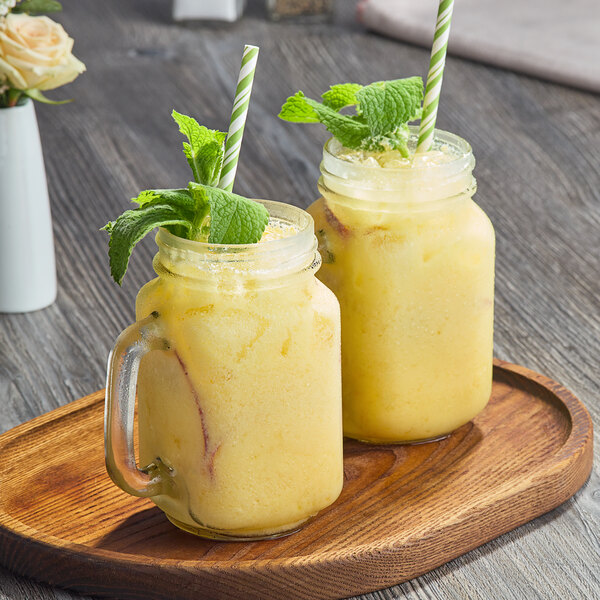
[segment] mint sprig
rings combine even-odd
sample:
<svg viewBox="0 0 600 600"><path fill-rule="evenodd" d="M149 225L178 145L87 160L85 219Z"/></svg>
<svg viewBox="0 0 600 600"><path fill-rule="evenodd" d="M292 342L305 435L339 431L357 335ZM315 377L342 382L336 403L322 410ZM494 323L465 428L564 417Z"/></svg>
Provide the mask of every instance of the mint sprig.
<svg viewBox="0 0 600 600"><path fill-rule="evenodd" d="M363 88L362 84L346 83L344 84L337 84L329 87L331 88L322 94L323 104L336 111L338 111L345 107L352 106L357 104L357 99L356 94Z"/></svg>
<svg viewBox="0 0 600 600"><path fill-rule="evenodd" d="M146 235L157 227L164 227L174 235L187 239L217 244L252 244L260 240L268 222L269 214L263 205L228 191L214 187L220 178L223 160L225 133L200 126L195 119L173 111L173 117L188 140L184 145L184 153L192 170L196 182L190 182L186 188L145 190L132 200L138 208L126 211L115 220L106 224L102 229L110 233L109 248L109 258L112 278L120 285L125 274L133 248Z"/></svg>
<svg viewBox="0 0 600 600"><path fill-rule="evenodd" d="M323 103L306 97L301 91L287 99L282 107L279 117L286 121L306 123L322 123L346 148L382 151L388 149L399 150L403 156L408 156L408 130L407 123L421 117L423 94L423 83L421 77L412 77L403 79L375 82L367 86L351 83L332 85L330 89L322 94ZM341 109L354 106L355 113L350 115L340 113Z"/></svg>

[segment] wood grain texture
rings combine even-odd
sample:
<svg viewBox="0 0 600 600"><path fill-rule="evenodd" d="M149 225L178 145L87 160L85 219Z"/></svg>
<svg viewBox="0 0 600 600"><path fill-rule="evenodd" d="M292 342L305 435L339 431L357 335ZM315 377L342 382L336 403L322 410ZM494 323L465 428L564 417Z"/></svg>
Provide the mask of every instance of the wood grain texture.
<svg viewBox="0 0 600 600"><path fill-rule="evenodd" d="M150 500L130 497L115 486L104 469L103 434L104 393L100 391L43 415L0 436L0 564L14 571L61 586L101 596L128 599L163 600L172 598L174 589L180 599L235 600L241 596L253 600L342 598L350 594L381 588L419 575L555 507L573 495L587 479L592 465L592 423L588 412L572 394L555 382L520 367L499 364L495 367L492 397L485 412L441 442L409 446L370 446L347 440L344 455L344 488L339 499L300 531L283 539L259 542L226 543L203 540L177 530Z"/></svg>
<svg viewBox="0 0 600 600"><path fill-rule="evenodd" d="M76 40L75 51L89 70L73 84L49 95L77 99L66 107L37 106L53 211L60 295L55 305L38 313L0 316L0 426L3 431L104 385L106 357L119 331L133 320L135 292L150 276L154 242L148 238L136 252L122 289L109 280L105 236L96 230L123 210L129 198L146 187L177 186L188 180L188 168L180 152L181 138L168 116L173 107L194 114L208 126L225 128L228 121L243 42L260 44L261 52L235 191L306 206L317 196L316 181L324 132L317 126L294 126L273 117L284 99L299 88L314 96L334 82L361 81L427 73L428 51L362 32L352 22L353 1L339 0L336 24L308 26L266 23L260 1L251 2L247 16L236 25L177 25L170 22L170 4L161 0L98 1L64 0L64 12L56 16ZM600 423L598 371L600 355L600 103L596 96L451 57L447 61L438 124L473 143L479 189L476 200L491 217L497 232L496 355L546 374L568 387L587 405L594 421ZM562 507L425 575L389 590L365 594L361 600L528 599L586 599L600 596L600 479L597 466L585 487ZM66 600L82 597L0 571L0 600Z"/></svg>

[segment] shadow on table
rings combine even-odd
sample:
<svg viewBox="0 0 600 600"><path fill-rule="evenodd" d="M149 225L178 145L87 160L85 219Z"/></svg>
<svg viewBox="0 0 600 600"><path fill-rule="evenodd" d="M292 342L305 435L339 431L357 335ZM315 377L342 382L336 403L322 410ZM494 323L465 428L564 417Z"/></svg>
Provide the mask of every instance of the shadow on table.
<svg viewBox="0 0 600 600"><path fill-rule="evenodd" d="M214 542L206 540L180 530L168 521L164 513L158 507L151 507L138 512L121 522L117 527L94 543L94 547L115 552L134 554L157 558L184 559L189 559L192 553L197 559L203 556L213 547Z"/></svg>

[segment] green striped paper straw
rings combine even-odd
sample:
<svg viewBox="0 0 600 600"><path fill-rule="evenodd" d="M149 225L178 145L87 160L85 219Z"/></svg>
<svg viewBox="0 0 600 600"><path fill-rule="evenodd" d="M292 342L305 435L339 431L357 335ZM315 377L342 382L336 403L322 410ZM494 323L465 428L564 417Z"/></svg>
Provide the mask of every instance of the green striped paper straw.
<svg viewBox="0 0 600 600"><path fill-rule="evenodd" d="M440 0L428 74L423 105L423 112L420 125L417 152L426 152L430 149L433 142L435 125L436 121L448 43L454 0Z"/></svg>
<svg viewBox="0 0 600 600"><path fill-rule="evenodd" d="M245 45L242 60L241 69L239 75L228 133L225 144L225 151L219 187L228 191L232 191L234 182L248 109L259 51L258 47L251 45Z"/></svg>

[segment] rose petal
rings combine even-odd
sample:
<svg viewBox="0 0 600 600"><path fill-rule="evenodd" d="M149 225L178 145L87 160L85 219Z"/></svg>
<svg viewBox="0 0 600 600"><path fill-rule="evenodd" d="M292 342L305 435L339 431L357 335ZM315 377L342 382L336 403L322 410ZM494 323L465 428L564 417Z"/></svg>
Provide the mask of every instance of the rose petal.
<svg viewBox="0 0 600 600"><path fill-rule="evenodd" d="M51 65L56 64L55 56L48 56L43 53L26 48L16 43L10 39L5 39L3 42L3 53L2 53L7 60L14 57L29 63L36 64L46 64Z"/></svg>
<svg viewBox="0 0 600 600"><path fill-rule="evenodd" d="M80 74L86 70L85 64L71 54L68 59L68 63L61 68L57 68L49 79L37 86L42 91L54 89L71 82Z"/></svg>
<svg viewBox="0 0 600 600"><path fill-rule="evenodd" d="M0 57L0 72L7 77L12 86L18 89L27 89L27 83L19 71Z"/></svg>

